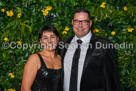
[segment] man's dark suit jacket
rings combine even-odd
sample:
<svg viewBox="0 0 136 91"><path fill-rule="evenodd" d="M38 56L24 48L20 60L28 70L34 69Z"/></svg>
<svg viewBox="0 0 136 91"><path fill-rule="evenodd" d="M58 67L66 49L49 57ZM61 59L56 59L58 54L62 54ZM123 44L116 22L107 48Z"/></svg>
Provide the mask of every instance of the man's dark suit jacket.
<svg viewBox="0 0 136 91"><path fill-rule="evenodd" d="M84 63L83 70L81 78L80 89L80 91L121 91L120 88L120 83L118 73L117 64L115 56L114 49L112 48L100 48L100 43L105 44L111 44L111 42L109 40L99 37L92 33L92 36L90 42L91 46L89 46ZM67 48L64 48L60 50L60 54L62 58L62 64L64 67L63 63L64 61L64 57L67 51ZM64 40L63 44L69 44L73 38L74 37L70 37L70 38ZM63 76L65 75L64 72L64 68L63 71ZM62 83L63 85L63 81L62 79ZM99 47L98 45L99 43Z"/></svg>

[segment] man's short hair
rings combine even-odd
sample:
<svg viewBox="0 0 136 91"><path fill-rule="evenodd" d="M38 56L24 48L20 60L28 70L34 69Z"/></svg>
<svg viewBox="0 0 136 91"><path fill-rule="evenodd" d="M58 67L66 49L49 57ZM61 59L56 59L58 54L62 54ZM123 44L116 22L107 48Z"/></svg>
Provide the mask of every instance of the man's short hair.
<svg viewBox="0 0 136 91"><path fill-rule="evenodd" d="M76 13L84 12L82 13L87 13L89 18L90 19L91 19L90 16L90 14L88 10L84 8L76 8L73 14L73 19Z"/></svg>

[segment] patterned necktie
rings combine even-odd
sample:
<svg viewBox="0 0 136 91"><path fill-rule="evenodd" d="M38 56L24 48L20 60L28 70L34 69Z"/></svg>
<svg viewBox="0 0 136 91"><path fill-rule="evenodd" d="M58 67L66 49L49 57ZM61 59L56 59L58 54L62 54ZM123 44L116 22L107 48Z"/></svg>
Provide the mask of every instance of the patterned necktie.
<svg viewBox="0 0 136 91"><path fill-rule="evenodd" d="M73 58L71 71L70 84L70 86L69 91L77 91L77 86L78 72L78 66L80 55L80 50L81 52L80 45L81 43L82 45L82 41L78 39L77 41L78 47L75 52Z"/></svg>

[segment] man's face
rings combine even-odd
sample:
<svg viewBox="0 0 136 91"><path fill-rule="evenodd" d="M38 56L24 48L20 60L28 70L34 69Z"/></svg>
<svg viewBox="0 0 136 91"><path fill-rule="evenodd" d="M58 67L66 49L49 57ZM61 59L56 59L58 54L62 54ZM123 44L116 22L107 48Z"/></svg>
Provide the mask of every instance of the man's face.
<svg viewBox="0 0 136 91"><path fill-rule="evenodd" d="M73 30L75 34L78 38L81 38L88 34L89 31L92 24L92 22L89 18L88 14L83 12L79 12L81 13L75 13L74 17L72 21L73 26Z"/></svg>

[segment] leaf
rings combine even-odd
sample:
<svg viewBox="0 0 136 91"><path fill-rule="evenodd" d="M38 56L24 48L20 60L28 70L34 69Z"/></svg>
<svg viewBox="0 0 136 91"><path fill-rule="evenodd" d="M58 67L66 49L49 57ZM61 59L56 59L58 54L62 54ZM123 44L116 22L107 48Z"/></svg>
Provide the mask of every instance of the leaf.
<svg viewBox="0 0 136 91"><path fill-rule="evenodd" d="M14 27L15 21L13 19L12 21L8 23L8 25L2 30L5 30L11 28L13 25Z"/></svg>
<svg viewBox="0 0 136 91"><path fill-rule="evenodd" d="M25 19L24 24L28 23L29 25L29 20L26 20Z"/></svg>
<svg viewBox="0 0 136 91"><path fill-rule="evenodd" d="M0 3L0 7L5 6L5 3L1 1Z"/></svg>
<svg viewBox="0 0 136 91"><path fill-rule="evenodd" d="M16 8L18 13L21 13L22 12L21 8L17 7Z"/></svg>
<svg viewBox="0 0 136 91"><path fill-rule="evenodd" d="M10 32L9 28L5 33L1 35L1 41L3 41L4 37L8 37L8 35Z"/></svg>

